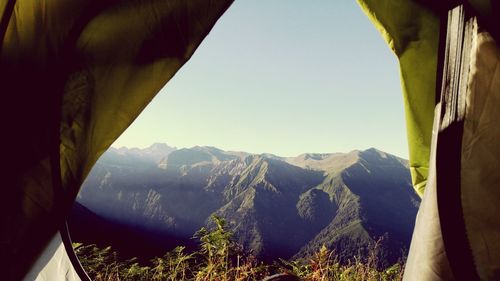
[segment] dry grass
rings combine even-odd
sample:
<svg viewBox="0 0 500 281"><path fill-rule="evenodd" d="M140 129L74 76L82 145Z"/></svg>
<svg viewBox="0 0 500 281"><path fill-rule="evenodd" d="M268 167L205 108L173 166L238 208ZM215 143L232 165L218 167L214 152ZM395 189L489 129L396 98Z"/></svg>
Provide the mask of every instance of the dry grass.
<svg viewBox="0 0 500 281"><path fill-rule="evenodd" d="M375 244L368 257L364 262L359 257L346 264L341 264L334 253L323 246L309 261L283 261L270 265L259 262L251 255L245 254L241 246L233 242L231 233L225 229L225 225L222 219L214 217L215 228L208 230L203 228L194 235L200 242L200 247L198 251L187 253L184 247L178 247L161 257L154 257L147 266L139 264L135 258L127 260L120 259L118 254L109 247L101 249L93 245L74 244L75 251L86 271L92 280L101 281L145 280L172 281L259 281L272 274L284 272L296 276L302 280L307 281L402 281L403 263L398 263L384 270L378 270L376 252L379 242Z"/></svg>

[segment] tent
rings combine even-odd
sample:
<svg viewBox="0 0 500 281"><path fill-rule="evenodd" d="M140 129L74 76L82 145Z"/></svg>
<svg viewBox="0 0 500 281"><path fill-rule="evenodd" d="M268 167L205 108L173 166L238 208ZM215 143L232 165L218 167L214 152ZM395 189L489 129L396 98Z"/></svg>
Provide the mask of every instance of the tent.
<svg viewBox="0 0 500 281"><path fill-rule="evenodd" d="M157 93L190 57L218 19L231 4L231 0L120 0L83 0L61 1L3 0L0 4L0 87L2 95L4 182L0 205L0 263L3 280L88 280L72 251L64 222L82 182L98 158L131 123ZM493 0L445 1L415 0L357 0L399 59L407 124L411 174L415 189L423 198L417 219L404 280L500 280L500 198L499 183L500 146L497 141L499 133L500 73L497 69L500 53L496 41L499 35L499 3Z"/></svg>

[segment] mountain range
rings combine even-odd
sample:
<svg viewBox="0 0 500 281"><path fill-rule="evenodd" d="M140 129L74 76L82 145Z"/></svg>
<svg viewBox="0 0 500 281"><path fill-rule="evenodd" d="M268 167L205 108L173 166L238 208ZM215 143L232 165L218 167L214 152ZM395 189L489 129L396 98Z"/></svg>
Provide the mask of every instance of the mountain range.
<svg viewBox="0 0 500 281"><path fill-rule="evenodd" d="M334 250L343 262L357 255L365 256L370 248L383 236L377 252L384 263L390 264L402 257L408 248L420 200L412 188L407 161L374 148L346 153L308 153L293 157L281 157L269 154L224 151L214 147L197 147L177 149L164 144L155 144L145 149L111 148L99 159L82 186L70 222L73 240L122 245L125 249L134 243L134 252L164 250L178 243L189 243L196 230L208 224L210 216L214 214L223 217L239 242L261 259L268 260L307 257L324 245Z"/></svg>

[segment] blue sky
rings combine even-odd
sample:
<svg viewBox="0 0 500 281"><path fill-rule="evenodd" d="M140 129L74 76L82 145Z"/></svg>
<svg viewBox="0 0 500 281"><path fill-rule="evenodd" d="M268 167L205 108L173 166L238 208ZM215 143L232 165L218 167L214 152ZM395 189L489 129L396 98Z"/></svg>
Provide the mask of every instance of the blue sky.
<svg viewBox="0 0 500 281"><path fill-rule="evenodd" d="M258 153L267 152L289 157L305 152L342 152L373 147L404 157L408 156L402 98L397 61L375 28L354 1L256 0L237 0L218 22L193 56L157 96L113 146L146 147L155 142L165 142L176 147L189 147L197 145L210 145L223 149Z"/></svg>

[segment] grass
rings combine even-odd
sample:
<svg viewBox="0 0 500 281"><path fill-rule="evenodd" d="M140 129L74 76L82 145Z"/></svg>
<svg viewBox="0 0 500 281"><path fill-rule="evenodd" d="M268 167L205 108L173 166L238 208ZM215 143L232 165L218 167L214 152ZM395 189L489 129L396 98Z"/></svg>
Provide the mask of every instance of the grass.
<svg viewBox="0 0 500 281"><path fill-rule="evenodd" d="M136 258L128 259L123 259L110 247L100 248L95 245L84 245L80 243L74 243L74 249L89 277L96 281L141 280L175 281L179 280L194 281L259 281L270 275L282 273L290 277L295 276L297 280L312 281L379 281L391 281L402 280L404 263L398 263L384 270L377 269L377 258L375 253L379 243L375 244L367 259L356 258L347 264L341 264L336 257L334 252L329 250L324 246L308 260L280 261L273 264L265 264L259 261L252 255L245 252L241 246L234 242L232 233L226 229L224 220L215 216L212 219L215 226L210 229L202 228L195 234L195 238L199 240L199 250L187 253L184 247L180 246L168 252L164 256L152 258L148 264L140 264Z"/></svg>

